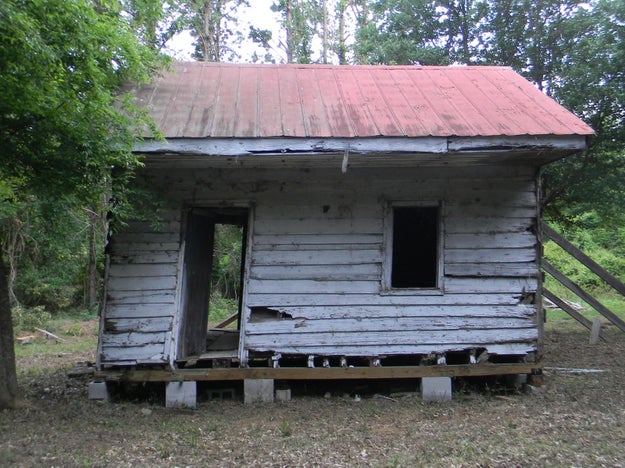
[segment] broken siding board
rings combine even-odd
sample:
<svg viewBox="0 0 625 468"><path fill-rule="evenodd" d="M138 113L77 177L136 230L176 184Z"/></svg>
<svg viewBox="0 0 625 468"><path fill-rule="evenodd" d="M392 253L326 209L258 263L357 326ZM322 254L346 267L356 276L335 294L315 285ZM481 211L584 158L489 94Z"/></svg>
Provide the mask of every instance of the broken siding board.
<svg viewBox="0 0 625 468"><path fill-rule="evenodd" d="M480 319L499 318L534 318L536 314L536 306L528 304L504 305L454 305L450 306L442 305L417 305L407 304L400 307L396 305L316 306L265 306L271 310L286 314L294 320L301 319L318 320L331 319L330 323L335 319L353 319L366 320L371 317L376 318L434 318L438 319L453 318L476 318ZM270 323L279 319L270 319ZM288 320L287 317L279 320ZM254 317L253 311L250 318Z"/></svg>
<svg viewBox="0 0 625 468"><path fill-rule="evenodd" d="M178 232L166 233L168 232L148 233L119 232L112 235L110 241L114 244L125 244L135 242L139 242L149 244L155 244L178 243L180 239L180 236Z"/></svg>
<svg viewBox="0 0 625 468"><path fill-rule="evenodd" d="M140 255L144 252L156 252L177 251L181 243L177 242L172 242L162 243L158 242L152 243L142 243L137 241L139 240L135 238L133 242L125 242L127 243L113 241L109 244L112 255L126 255L124 254L132 255L136 253Z"/></svg>

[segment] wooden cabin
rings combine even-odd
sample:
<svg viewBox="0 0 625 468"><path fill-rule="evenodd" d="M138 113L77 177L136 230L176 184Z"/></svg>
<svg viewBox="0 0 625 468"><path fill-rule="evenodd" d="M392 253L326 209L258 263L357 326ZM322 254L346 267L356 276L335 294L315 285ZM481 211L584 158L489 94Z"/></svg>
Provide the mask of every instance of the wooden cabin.
<svg viewBox="0 0 625 468"><path fill-rule="evenodd" d="M133 374L137 380L158 379L218 380L254 377L279 378L380 378L530 373L540 369L542 327L539 213L541 165L585 150L593 130L508 67L474 67L278 65L243 65L204 63L176 63L170 73L135 91L139 103L148 110L164 139L147 134L136 149L145 163L139 174L140 183L154 194L159 206L151 221L131 222L110 237L105 296L97 358L102 379L125 370L162 369L162 373ZM234 327L211 329L210 286L215 224L236 225L242 227L241 300Z"/></svg>

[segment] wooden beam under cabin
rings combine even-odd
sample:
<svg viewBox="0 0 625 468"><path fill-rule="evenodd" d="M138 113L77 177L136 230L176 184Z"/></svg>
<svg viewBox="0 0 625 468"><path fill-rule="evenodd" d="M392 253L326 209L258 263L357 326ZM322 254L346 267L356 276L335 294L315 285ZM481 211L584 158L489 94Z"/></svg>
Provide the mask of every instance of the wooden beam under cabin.
<svg viewBox="0 0 625 468"><path fill-rule="evenodd" d="M156 370L105 370L95 373L95 381L126 382L159 382L182 381L232 381L248 379L301 380L402 379L408 379L430 377L474 377L519 374L539 374L542 370L542 364L534 364L522 363L518 364L448 365L416 366L332 368L306 368L302 367L284 368L246 368Z"/></svg>

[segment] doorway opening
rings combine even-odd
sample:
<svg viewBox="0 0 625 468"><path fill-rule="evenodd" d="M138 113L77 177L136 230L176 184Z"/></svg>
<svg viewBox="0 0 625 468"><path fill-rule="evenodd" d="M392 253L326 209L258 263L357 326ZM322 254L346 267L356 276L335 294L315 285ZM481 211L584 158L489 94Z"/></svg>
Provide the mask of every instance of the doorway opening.
<svg viewBox="0 0 625 468"><path fill-rule="evenodd" d="M187 215L183 277L182 282L182 315L178 345L178 359L228 360L236 358L238 354L239 330L242 306L242 290L244 271L249 210L245 208L193 208Z"/></svg>

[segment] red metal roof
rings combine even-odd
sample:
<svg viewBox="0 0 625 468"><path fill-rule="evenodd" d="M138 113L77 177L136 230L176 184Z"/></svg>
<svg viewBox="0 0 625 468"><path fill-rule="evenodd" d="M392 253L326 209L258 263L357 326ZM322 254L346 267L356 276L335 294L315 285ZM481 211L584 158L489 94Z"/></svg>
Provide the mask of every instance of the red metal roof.
<svg viewBox="0 0 625 468"><path fill-rule="evenodd" d="M592 135L592 129L508 67L473 66L467 67L289 65L246 65L192 62L173 64L173 70L155 81L153 85L143 87L136 93L141 105L147 106L157 126L166 138L260 138L283 137L322 138L394 137L440 137Z"/></svg>

